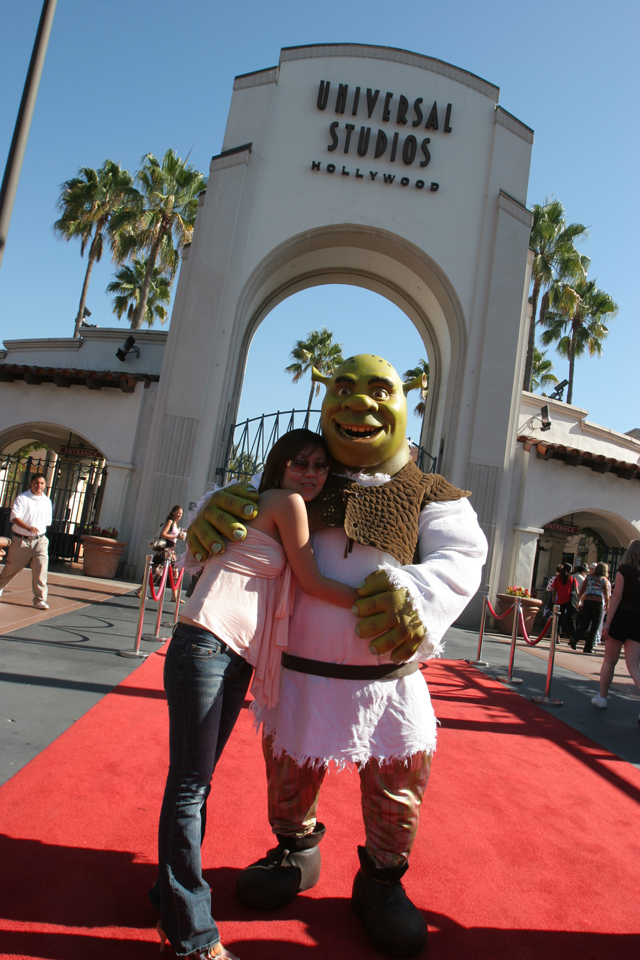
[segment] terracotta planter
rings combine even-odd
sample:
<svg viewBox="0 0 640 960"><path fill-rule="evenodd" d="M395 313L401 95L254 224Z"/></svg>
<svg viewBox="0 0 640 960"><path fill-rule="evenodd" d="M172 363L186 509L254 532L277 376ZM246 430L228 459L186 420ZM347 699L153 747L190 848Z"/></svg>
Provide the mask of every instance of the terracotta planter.
<svg viewBox="0 0 640 960"><path fill-rule="evenodd" d="M520 598L526 629L529 636L531 636L533 629L533 625L537 614L543 605L543 601L535 598ZM512 607L516 598L507 594L497 594L497 608L496 612L500 615L504 613ZM513 622L514 610L504 618L496 622L500 633L511 636L513 627ZM522 638L522 633L520 625L518 628L518 636Z"/></svg>
<svg viewBox="0 0 640 960"><path fill-rule="evenodd" d="M84 548L83 555L83 575L103 579L114 579L121 556L128 542L115 539L82 534L81 539Z"/></svg>

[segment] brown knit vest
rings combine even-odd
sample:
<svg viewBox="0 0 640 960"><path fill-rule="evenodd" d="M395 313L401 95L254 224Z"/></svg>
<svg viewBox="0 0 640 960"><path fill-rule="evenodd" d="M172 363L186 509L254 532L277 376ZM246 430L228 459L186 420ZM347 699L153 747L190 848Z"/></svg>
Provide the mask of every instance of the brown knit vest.
<svg viewBox="0 0 640 960"><path fill-rule="evenodd" d="M403 565L418 562L418 524L420 512L428 503L457 500L469 496L471 492L459 489L437 474L424 474L410 461L389 481L379 486L364 486L348 478L332 475L328 480L320 496L307 504L310 530L344 526L349 549L354 541L366 546L372 546L391 555Z"/></svg>

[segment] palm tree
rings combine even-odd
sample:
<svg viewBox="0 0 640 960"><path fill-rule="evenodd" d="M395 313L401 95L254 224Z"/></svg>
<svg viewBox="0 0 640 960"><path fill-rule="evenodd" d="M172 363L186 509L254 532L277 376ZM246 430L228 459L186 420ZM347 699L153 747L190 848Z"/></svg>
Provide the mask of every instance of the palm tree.
<svg viewBox="0 0 640 960"><path fill-rule="evenodd" d="M147 267L147 258L135 258L132 263L123 266L115 273L115 278L107 287L107 293L114 293L113 304L114 312L120 320L125 310L132 325L136 309L139 303ZM163 324L169 314L163 305L170 303L172 279L171 274L161 274L159 268L154 267L145 312L144 321L151 327L157 317Z"/></svg>
<svg viewBox="0 0 640 960"><path fill-rule="evenodd" d="M332 373L334 368L343 363L342 344L333 342L333 333L323 326L321 331L313 330L309 332L306 340L297 340L289 356L294 362L285 368L285 372L290 374L294 383L298 383L312 367L316 367L321 373L328 375ZM307 408L307 422L314 394L318 395L321 386L312 381Z"/></svg>
<svg viewBox="0 0 640 960"><path fill-rule="evenodd" d="M553 285L563 281L577 281L585 279L589 261L587 257L581 256L575 248L575 242L587 236L586 226L576 223L567 225L564 207L558 200L553 200L542 205L536 204L531 208L534 216L529 245L534 254L532 269L532 290L530 299L532 310L523 388L531 391L536 322L544 324L544 317L549 304L549 290ZM538 300L545 290L542 300L538 317Z"/></svg>
<svg viewBox="0 0 640 960"><path fill-rule="evenodd" d="M544 322L546 327L541 338L543 345L547 346L553 343L560 354L569 359L569 380L566 403L572 403L575 362L575 358L582 356L587 349L590 355L602 355L602 342L608 334L608 329L602 318L615 316L618 311L618 306L607 293L597 288L595 280L584 280L570 285L566 282L554 295L551 309L547 312Z"/></svg>
<svg viewBox="0 0 640 960"><path fill-rule="evenodd" d="M408 370L403 374L405 381L410 381L425 373L427 380L427 384L425 388L421 389L420 394L420 399L414 410L415 415L420 418L424 417L426 406L426 399L428 394L429 382L429 364L426 360L421 359L416 367Z"/></svg>
<svg viewBox="0 0 640 960"><path fill-rule="evenodd" d="M124 260L136 251L145 250L148 255L145 275L140 291L140 297L131 324L131 329L140 329L145 317L154 270L158 264L176 272L182 247L191 240L198 207L198 195L207 188L207 178L170 149L160 161L151 153L142 158L142 166L135 176L137 187L133 192L133 204L112 218L111 228L118 237L116 247L118 258Z"/></svg>
<svg viewBox="0 0 640 960"><path fill-rule="evenodd" d="M81 239L81 257L89 244L88 259L73 336L78 337L83 320L90 277L95 262L99 262L103 252L105 236L115 212L125 204L132 185L131 175L112 160L106 160L98 170L86 166L80 169L78 176L67 181L62 186L57 205L63 215L53 225L54 232L67 241L75 237ZM109 239L113 246L116 234L112 232Z"/></svg>
<svg viewBox="0 0 640 960"><path fill-rule="evenodd" d="M546 352L540 351L538 347L534 347L534 352L531 383L532 391L539 389L543 390L552 384L556 384L560 381L552 372L553 367L552 361L546 358Z"/></svg>

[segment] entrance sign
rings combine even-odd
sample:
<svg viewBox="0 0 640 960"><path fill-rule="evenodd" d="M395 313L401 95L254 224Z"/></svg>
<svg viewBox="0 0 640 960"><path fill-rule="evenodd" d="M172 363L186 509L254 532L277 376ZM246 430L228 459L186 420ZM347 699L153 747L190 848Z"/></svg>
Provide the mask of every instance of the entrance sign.
<svg viewBox="0 0 640 960"><path fill-rule="evenodd" d="M525 206L533 131L498 105L499 88L473 74L435 59L387 47L335 44L282 49L279 66L236 77L222 150L211 159L209 188L201 200L192 242L182 265L141 484L142 498L133 536L142 557L149 532L172 503L195 501L212 485L224 458L229 426L236 421L248 348L258 325L280 301L305 288L324 283L361 285L386 297L404 311L422 336L432 373L420 446L439 457L439 469L452 483L474 491L473 502L489 539L491 554L484 573L488 583L498 562L505 535L528 324L528 245L532 216Z"/></svg>

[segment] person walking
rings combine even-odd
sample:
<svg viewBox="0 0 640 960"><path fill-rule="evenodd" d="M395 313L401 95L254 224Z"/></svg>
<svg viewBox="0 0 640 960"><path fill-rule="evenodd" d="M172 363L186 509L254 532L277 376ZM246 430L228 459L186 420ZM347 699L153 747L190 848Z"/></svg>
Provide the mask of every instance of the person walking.
<svg viewBox="0 0 640 960"><path fill-rule="evenodd" d="M634 540L629 545L616 574L614 588L603 629L603 637L605 641L605 652L600 674L600 691L590 702L597 708L604 709L608 707L608 691L614 676L614 672L622 647L624 647L626 666L633 681L640 692L640 540Z"/></svg>
<svg viewBox="0 0 640 960"><path fill-rule="evenodd" d="M571 576L571 565L565 562L561 567L561 571L554 577L553 592L553 605L558 604L560 607L559 622L562 635L570 637L570 643L575 633L575 622L576 608L575 599L577 587L575 578Z"/></svg>
<svg viewBox="0 0 640 960"><path fill-rule="evenodd" d="M604 610L608 610L610 595L610 589L609 582L605 575L606 564L598 563L593 573L589 573L585 579L578 595L578 603L582 602L582 616L580 630L576 630L570 641L570 645L575 651L578 643L585 637L583 652L589 654L593 652L594 642L601 624Z"/></svg>
<svg viewBox="0 0 640 960"><path fill-rule="evenodd" d="M50 609L47 603L48 540L45 531L52 521L52 502L45 493L46 481L44 474L38 473L32 477L29 490L19 495L13 503L10 516L13 535L6 558L5 566L0 578L0 599L4 589L30 561L32 578L33 604L37 609L44 610Z"/></svg>

